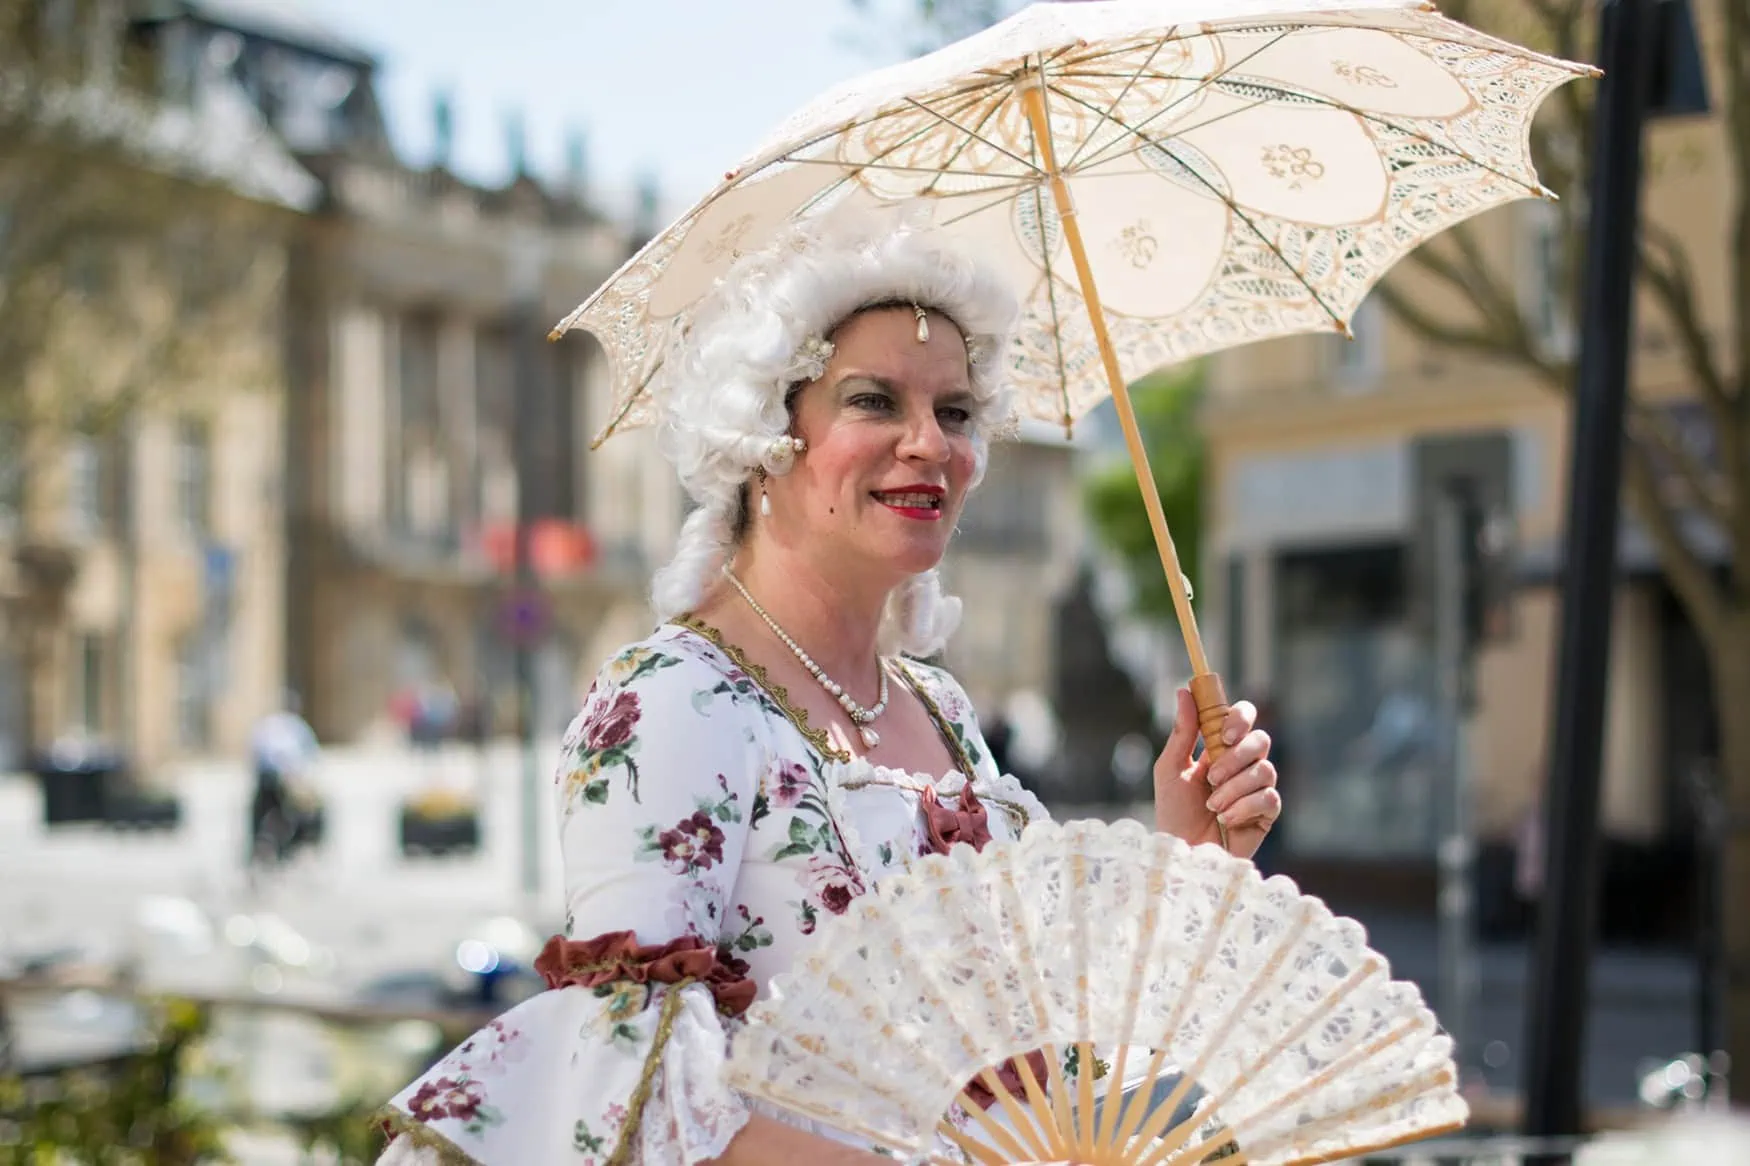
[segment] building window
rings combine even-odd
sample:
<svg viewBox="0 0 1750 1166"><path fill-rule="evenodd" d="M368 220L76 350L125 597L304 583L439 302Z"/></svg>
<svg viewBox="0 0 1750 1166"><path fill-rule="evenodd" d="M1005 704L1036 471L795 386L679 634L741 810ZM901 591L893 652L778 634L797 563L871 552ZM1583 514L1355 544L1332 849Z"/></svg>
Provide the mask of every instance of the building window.
<svg viewBox="0 0 1750 1166"><path fill-rule="evenodd" d="M78 27L77 0L37 0L37 19L43 49L52 54L70 54L75 44L75 33Z"/></svg>
<svg viewBox="0 0 1750 1166"><path fill-rule="evenodd" d="M1422 857L1432 854L1443 760L1439 746L1445 727L1431 698L1432 680L1425 643L1411 624L1403 543L1392 542L1281 553L1274 566L1274 685L1278 763L1285 787L1296 791L1294 821L1284 820L1285 842L1294 853L1309 856L1387 858ZM1330 676L1343 676L1342 684L1327 683Z"/></svg>
<svg viewBox="0 0 1750 1166"><path fill-rule="evenodd" d="M1339 391L1346 390L1352 391L1370 389L1377 385L1384 368L1384 321L1376 298L1370 296L1359 305L1351 320L1352 339L1338 336L1332 340L1331 374L1334 385Z"/></svg>
<svg viewBox="0 0 1750 1166"><path fill-rule="evenodd" d="M1521 253L1521 309L1532 338L1547 358L1566 359L1574 356L1577 340L1574 288L1574 267L1562 216L1553 204L1541 201L1525 204Z"/></svg>
<svg viewBox="0 0 1750 1166"><path fill-rule="evenodd" d="M580 446L579 396L582 391L581 362L576 347L561 347L552 350L552 427L547 437L551 451L549 464L551 475L546 511L549 516L581 521L585 517L579 472L581 468L577 454Z"/></svg>
<svg viewBox="0 0 1750 1166"><path fill-rule="evenodd" d="M395 441L392 445L390 513L392 527L398 534L431 537L447 533L451 522L449 463L443 435L439 380L439 320L431 313L415 312L400 319L395 354Z"/></svg>
<svg viewBox="0 0 1750 1166"><path fill-rule="evenodd" d="M107 705L107 689L108 655L104 637L96 633L84 632L74 636L72 665L68 673L70 687L68 707L76 730L89 737L101 736L108 730Z"/></svg>
<svg viewBox="0 0 1750 1166"><path fill-rule="evenodd" d="M103 534L106 525L104 456L101 445L93 437L75 436L67 447L67 507L70 532L74 538L92 538Z"/></svg>
<svg viewBox="0 0 1750 1166"><path fill-rule="evenodd" d="M25 463L23 446L16 428L9 426L0 426L0 538L9 538L17 533L22 517L24 498Z"/></svg>
<svg viewBox="0 0 1750 1166"><path fill-rule="evenodd" d="M199 419L185 418L178 421L175 439L175 477L177 518L183 531L193 538L204 540L210 535L212 528L212 446L210 426Z"/></svg>
<svg viewBox="0 0 1750 1166"><path fill-rule="evenodd" d="M513 442L514 408L514 349L510 330L501 326L487 326L477 331L475 343L475 382L476 458L472 484L474 512L483 522L505 522L514 518L514 500L510 497L515 466Z"/></svg>
<svg viewBox="0 0 1750 1166"><path fill-rule="evenodd" d="M400 426L411 434L428 437L435 436L440 420L438 377L438 354L439 332L438 320L432 313L420 312L404 316L399 329L398 405Z"/></svg>
<svg viewBox="0 0 1750 1166"><path fill-rule="evenodd" d="M1247 657L1247 562L1244 554L1235 554L1227 561L1225 602L1226 664L1224 671L1227 684L1235 691L1244 691L1247 678L1245 670Z"/></svg>
<svg viewBox="0 0 1750 1166"><path fill-rule="evenodd" d="M182 637L176 648L176 696L175 719L177 739L180 746L186 749L200 749L210 745L212 734L212 656L209 639L198 630Z"/></svg>

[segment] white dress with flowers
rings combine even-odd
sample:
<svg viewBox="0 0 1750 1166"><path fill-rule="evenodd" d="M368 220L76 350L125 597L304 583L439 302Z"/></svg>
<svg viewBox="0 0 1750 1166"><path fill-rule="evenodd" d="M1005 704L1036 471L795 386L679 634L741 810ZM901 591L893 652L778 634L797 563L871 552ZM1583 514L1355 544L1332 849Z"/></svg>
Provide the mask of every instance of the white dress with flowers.
<svg viewBox="0 0 1750 1166"><path fill-rule="evenodd" d="M998 775L961 688L942 670L907 660L898 667L931 712L962 771L938 779L883 769L838 753L760 672L705 625L678 621L626 649L603 667L566 739L557 778L567 901L566 934L550 942L541 966L552 988L512 1009L467 1040L392 1100L386 1121L397 1135L380 1162L398 1164L465 1162L489 1166L656 1166L718 1157L748 1118L750 1104L720 1080L726 1052L749 998L807 950L823 915L840 913L874 881L956 841L1013 837L1044 808L1011 777Z"/></svg>

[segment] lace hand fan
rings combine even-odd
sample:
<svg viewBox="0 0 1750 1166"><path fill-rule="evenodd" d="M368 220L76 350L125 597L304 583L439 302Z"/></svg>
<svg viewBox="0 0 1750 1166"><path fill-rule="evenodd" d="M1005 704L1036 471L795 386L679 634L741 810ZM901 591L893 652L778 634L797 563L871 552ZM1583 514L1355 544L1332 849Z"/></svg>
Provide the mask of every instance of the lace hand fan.
<svg viewBox="0 0 1750 1166"><path fill-rule="evenodd" d="M1387 960L1367 947L1363 930L1281 877L1263 880L1249 862L1127 823L1043 823L1028 828L1019 840L928 857L823 923L815 953L774 981L733 1042L727 1073L734 1088L919 1161L965 1157L981 1164L1070 1161L1098 1166L1178 1166L1219 1158L1221 1166L1279 1166L1330 1161L1459 1128L1467 1117L1449 1044L1413 984L1391 981Z"/></svg>

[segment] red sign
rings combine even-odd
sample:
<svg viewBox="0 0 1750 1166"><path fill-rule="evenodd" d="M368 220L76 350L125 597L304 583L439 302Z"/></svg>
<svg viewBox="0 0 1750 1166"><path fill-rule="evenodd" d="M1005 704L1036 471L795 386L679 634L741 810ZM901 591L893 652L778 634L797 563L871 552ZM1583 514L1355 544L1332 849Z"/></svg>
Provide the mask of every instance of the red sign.
<svg viewBox="0 0 1750 1166"><path fill-rule="evenodd" d="M587 529L581 525L559 519L542 519L530 524L528 531L528 543L531 566L536 574L543 577L561 576L585 570L595 559L595 545ZM497 570L508 574L516 567L516 527L512 524L495 524L483 528L480 534L480 545L487 558Z"/></svg>

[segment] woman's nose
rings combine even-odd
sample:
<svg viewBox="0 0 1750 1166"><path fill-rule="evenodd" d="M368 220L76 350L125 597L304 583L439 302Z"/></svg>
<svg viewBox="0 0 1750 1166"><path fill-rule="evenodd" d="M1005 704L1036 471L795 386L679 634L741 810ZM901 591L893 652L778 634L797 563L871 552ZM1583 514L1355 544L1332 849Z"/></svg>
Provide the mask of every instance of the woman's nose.
<svg viewBox="0 0 1750 1166"><path fill-rule="evenodd" d="M947 461L951 451L947 437L936 417L932 414L914 420L907 426L900 450L902 456L935 462Z"/></svg>

